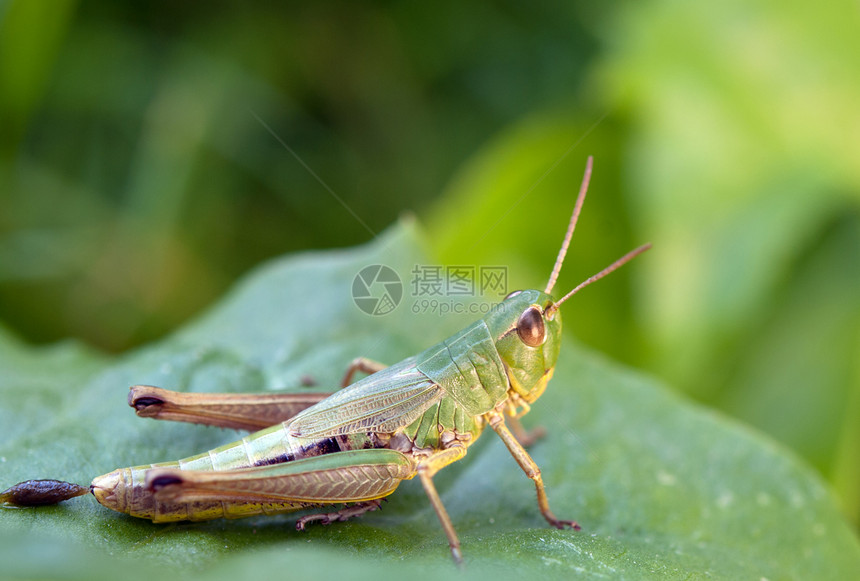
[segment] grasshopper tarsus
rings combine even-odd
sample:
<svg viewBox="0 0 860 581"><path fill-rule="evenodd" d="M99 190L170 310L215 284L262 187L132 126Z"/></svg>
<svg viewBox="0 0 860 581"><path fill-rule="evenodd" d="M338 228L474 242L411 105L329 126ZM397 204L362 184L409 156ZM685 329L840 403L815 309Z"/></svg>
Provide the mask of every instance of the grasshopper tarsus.
<svg viewBox="0 0 860 581"><path fill-rule="evenodd" d="M451 551L452 557L458 569L463 570L465 567L463 558L462 553L459 546L455 547L451 547Z"/></svg>
<svg viewBox="0 0 860 581"><path fill-rule="evenodd" d="M63 481L48 479L41 480L30 480L19 483L0 493L0 502L15 506L23 507L52 505L85 494L90 491L89 487Z"/></svg>
<svg viewBox="0 0 860 581"><path fill-rule="evenodd" d="M313 522L318 522L323 525L328 525L334 522L342 522L362 515L367 512L371 512L380 509L382 498L348 505L337 511L328 513L316 513L303 516L296 521L296 530L301 531L306 530L307 525Z"/></svg>
<svg viewBox="0 0 860 581"><path fill-rule="evenodd" d="M570 520L566 520L556 519L553 521L549 521L550 525L561 530L569 528L575 531L581 531L581 527L576 521Z"/></svg>
<svg viewBox="0 0 860 581"><path fill-rule="evenodd" d="M549 509L548 503L543 488L542 480L538 475L538 480L541 480L540 484L537 486L538 492L538 504L543 515L549 524L557 529L564 530L565 528L569 528L575 531L581 531L581 526L574 520L558 519Z"/></svg>

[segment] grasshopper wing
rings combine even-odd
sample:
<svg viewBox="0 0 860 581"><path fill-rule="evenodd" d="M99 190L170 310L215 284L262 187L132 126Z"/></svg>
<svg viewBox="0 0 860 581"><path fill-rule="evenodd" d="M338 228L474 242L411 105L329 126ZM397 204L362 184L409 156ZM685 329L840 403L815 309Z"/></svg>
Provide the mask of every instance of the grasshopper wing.
<svg viewBox="0 0 860 581"><path fill-rule="evenodd" d="M321 438L366 431L392 432L410 424L432 405L440 400L444 394L444 390L416 368L414 356L365 378L338 392L295 416L287 425L289 432L292 436L304 438Z"/></svg>

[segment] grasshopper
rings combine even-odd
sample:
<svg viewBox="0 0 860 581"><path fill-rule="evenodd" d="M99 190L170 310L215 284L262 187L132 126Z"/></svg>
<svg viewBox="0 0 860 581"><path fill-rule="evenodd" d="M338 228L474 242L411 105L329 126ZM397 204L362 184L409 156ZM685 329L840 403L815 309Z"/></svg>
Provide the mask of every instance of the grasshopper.
<svg viewBox="0 0 860 581"><path fill-rule="evenodd" d="M308 523L342 521L379 508L381 499L395 491L401 481L418 477L445 531L455 563L462 563L460 541L432 480L434 475L444 467L463 458L487 425L498 435L526 475L534 482L540 514L554 527L580 529L575 521L558 519L550 509L541 472L525 448L530 438L517 421L544 391L558 359L561 337L560 305L584 287L605 276L651 246L636 248L556 301L551 295L586 195L592 168L590 156L565 237L545 290L513 291L490 313L449 338L390 367L359 357L348 366L341 389L333 394L189 394L140 385L130 388L129 403L139 416L249 430L255 433L217 449L177 461L123 468L95 478L89 487L54 481L26 481L0 494L0 501L23 505L48 504L91 492L99 503L113 510L158 522L229 518L324 508L299 518L295 527L302 531ZM370 374L353 383L356 372Z"/></svg>

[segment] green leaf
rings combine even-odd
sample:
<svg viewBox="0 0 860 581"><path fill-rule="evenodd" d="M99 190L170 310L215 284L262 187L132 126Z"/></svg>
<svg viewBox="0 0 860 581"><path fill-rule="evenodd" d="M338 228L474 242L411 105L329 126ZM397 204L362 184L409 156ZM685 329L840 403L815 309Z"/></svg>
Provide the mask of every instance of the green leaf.
<svg viewBox="0 0 860 581"><path fill-rule="evenodd" d="M854 578L860 570L860 544L837 510L830 492L806 465L765 438L732 421L688 402L662 385L581 348L568 335L553 382L525 421L547 427L548 435L530 450L543 472L553 510L561 517L578 519L582 532L549 529L537 510L533 487L495 436L488 434L474 445L465 460L442 471L435 480L460 536L469 574L497 578L665 578L766 579ZM415 312L409 277L415 264L427 264L415 227L406 222L363 248L286 257L254 272L206 316L158 344L109 361L68 344L44 351L29 350L0 334L0 388L3 396L0 459L3 486L25 479L50 477L81 482L120 466L153 462L189 455L236 438L234 431L138 419L125 405L126 386L141 382L188 391L261 391L298 386L303 375L310 375L323 386L335 385L348 361L359 354L390 363L414 353L461 327L468 318ZM405 482L381 510L354 521L295 532L293 515L191 524L157 525L108 511L88 496L54 507L1 510L0 561L10 578L115 579L119 569L127 580L168 574L173 578L299 578L316 574L374 579L395 573L413 578L433 578L454 572L445 538L418 482ZM392 314L373 317L360 312L350 297L353 277L369 263L392 266L404 282L404 300Z"/></svg>

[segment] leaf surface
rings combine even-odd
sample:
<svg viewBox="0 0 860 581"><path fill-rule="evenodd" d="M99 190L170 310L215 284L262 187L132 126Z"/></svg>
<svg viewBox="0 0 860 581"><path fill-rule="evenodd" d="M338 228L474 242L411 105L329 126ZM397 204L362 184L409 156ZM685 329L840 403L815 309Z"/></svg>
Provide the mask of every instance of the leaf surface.
<svg viewBox="0 0 860 581"><path fill-rule="evenodd" d="M530 450L542 470L554 513L580 521L582 532L551 530L537 511L533 487L492 432L474 444L465 460L442 471L435 480L462 542L469 574L481 577L563 579L572 578L732 579L853 578L860 572L860 544L837 510L832 495L812 470L781 447L736 422L695 405L655 381L578 347L569 329L554 379L525 422L546 427L549 434ZM0 334L0 389L3 395L0 460L3 487L31 478L56 478L82 483L117 467L185 457L237 438L238 432L140 419L125 405L127 386L140 382L187 391L263 391L299 387L303 376L312 376L323 389L335 385L351 358L365 356L392 364L459 330L470 318L415 312L409 277L414 264L427 263L415 226L405 221L366 247L292 256L271 262L250 275L206 315L165 340L117 359L104 359L68 343L48 350L31 350ZM418 482L405 482L381 510L354 521L296 532L292 515L192 524L157 525L108 511L88 496L51 508L0 510L0 561L11 578L115 579L119 570L128 580L169 573L172 578L295 578L320 572L360 579L395 573L421 579L455 572L443 533ZM390 265L404 281L404 298L394 313L373 317L358 310L350 295L354 275L370 263Z"/></svg>

